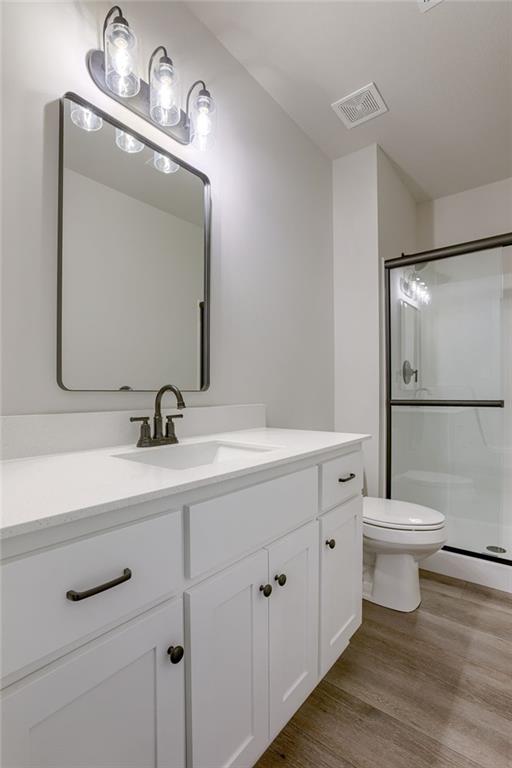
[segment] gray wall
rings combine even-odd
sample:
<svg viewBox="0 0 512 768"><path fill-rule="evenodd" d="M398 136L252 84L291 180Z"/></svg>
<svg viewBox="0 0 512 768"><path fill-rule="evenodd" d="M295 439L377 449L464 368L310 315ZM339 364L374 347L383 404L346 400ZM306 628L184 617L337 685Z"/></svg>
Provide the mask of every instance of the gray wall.
<svg viewBox="0 0 512 768"><path fill-rule="evenodd" d="M132 409L151 406L152 395L113 393L69 393L58 389L55 378L56 352L56 318L58 98L66 91L75 91L210 175L213 199L212 326L212 385L210 391L189 396L191 405L256 401L267 403L269 424L296 427L333 428L333 337L331 195L331 163L183 5L134 2L124 9L141 42L140 71L144 70L151 51L160 43L166 44L180 67L184 85L199 77L206 78L219 104L218 139L214 150L204 156L189 148L182 148L98 91L87 74L84 59L87 50L98 46L103 17L109 6L102 3L4 3L3 10L4 273L3 278L3 409L6 414L45 412Z"/></svg>

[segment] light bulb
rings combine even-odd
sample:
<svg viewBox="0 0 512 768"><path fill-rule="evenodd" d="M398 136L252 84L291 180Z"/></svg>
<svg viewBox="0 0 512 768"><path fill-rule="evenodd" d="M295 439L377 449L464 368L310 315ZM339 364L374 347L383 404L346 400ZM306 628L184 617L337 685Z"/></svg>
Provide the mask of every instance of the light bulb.
<svg viewBox="0 0 512 768"><path fill-rule="evenodd" d="M123 97L130 97L136 95L140 89L140 80L136 72L137 48L137 39L124 18L119 15L106 27L104 38L105 48L105 82L112 92Z"/></svg>
<svg viewBox="0 0 512 768"><path fill-rule="evenodd" d="M73 123L82 129L89 132L99 130L102 128L103 122L102 118L98 116L90 109L74 103L71 106L70 116Z"/></svg>
<svg viewBox="0 0 512 768"><path fill-rule="evenodd" d="M216 110L215 103L209 92L205 89L201 89L192 106L190 118L190 123L191 141L196 148L203 151L212 146L215 132Z"/></svg>
<svg viewBox="0 0 512 768"><path fill-rule="evenodd" d="M167 156L162 154L155 151L153 157L153 164L155 168L159 171L163 173L168 174L174 173L178 171L180 167L177 163L173 161Z"/></svg>
<svg viewBox="0 0 512 768"><path fill-rule="evenodd" d="M153 57L150 72L150 116L156 123L166 126L175 126L180 122L181 116L179 105L179 82L178 73L172 61L168 56L164 55L159 58Z"/></svg>

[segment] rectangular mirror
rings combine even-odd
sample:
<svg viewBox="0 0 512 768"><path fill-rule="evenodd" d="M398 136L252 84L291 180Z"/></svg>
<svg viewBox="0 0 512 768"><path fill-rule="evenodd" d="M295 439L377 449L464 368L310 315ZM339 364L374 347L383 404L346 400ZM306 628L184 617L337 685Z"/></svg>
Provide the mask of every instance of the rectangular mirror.
<svg viewBox="0 0 512 768"><path fill-rule="evenodd" d="M59 274L58 384L66 390L153 391L170 382L185 391L205 390L209 383L209 285L210 187L208 177L73 94L65 94L60 106Z"/></svg>

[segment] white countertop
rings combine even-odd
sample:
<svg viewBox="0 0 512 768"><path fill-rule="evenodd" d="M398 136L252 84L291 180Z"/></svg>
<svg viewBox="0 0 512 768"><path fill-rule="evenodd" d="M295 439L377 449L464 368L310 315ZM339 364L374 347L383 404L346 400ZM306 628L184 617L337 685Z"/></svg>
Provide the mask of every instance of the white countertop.
<svg viewBox="0 0 512 768"><path fill-rule="evenodd" d="M262 428L215 434L183 440L180 445L202 442L222 441L275 448L249 457L180 470L169 469L119 458L119 454L142 452L159 449L136 449L131 445L2 461L2 515L0 523L0 537L5 538L80 519L133 504L168 496L259 471L281 466L305 458L314 457L356 444L368 439L370 435L358 434Z"/></svg>

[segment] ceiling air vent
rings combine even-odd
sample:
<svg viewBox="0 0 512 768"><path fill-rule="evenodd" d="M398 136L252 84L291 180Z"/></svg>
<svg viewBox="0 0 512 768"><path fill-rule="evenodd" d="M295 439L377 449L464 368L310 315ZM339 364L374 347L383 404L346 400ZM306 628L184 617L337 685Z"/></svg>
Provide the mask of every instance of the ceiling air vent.
<svg viewBox="0 0 512 768"><path fill-rule="evenodd" d="M372 82L343 98L331 104L332 108L348 129L352 128L378 116L388 111L387 107L374 82Z"/></svg>

